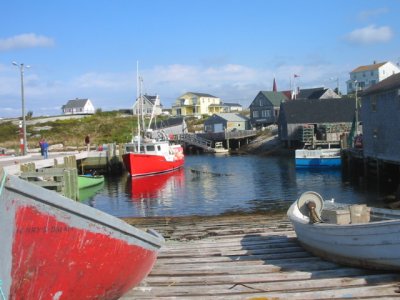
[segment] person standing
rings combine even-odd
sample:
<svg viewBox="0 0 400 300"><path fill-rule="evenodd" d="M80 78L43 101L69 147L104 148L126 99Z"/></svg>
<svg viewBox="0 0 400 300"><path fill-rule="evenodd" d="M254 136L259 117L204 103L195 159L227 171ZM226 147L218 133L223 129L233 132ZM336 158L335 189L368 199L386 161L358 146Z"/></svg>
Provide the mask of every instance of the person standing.
<svg viewBox="0 0 400 300"><path fill-rule="evenodd" d="M88 134L85 138L85 142L88 153L90 150L90 135Z"/></svg>
<svg viewBox="0 0 400 300"><path fill-rule="evenodd" d="M40 152L41 150L41 155L43 158L44 154L43 149L44 140L45 142L44 138L40 138L42 139L39 141Z"/></svg>
<svg viewBox="0 0 400 300"><path fill-rule="evenodd" d="M48 157L48 148L49 146L46 140L44 139L42 139L40 143L41 147L41 152L44 159L47 159Z"/></svg>

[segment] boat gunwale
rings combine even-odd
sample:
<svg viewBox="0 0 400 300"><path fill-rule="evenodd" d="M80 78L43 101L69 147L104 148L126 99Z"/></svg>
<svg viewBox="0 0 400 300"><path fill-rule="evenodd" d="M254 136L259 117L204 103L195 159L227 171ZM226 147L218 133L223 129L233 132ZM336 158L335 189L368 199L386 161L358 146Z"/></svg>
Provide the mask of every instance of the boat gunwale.
<svg viewBox="0 0 400 300"><path fill-rule="evenodd" d="M399 219L391 219L371 221L367 223L359 223L341 224L337 224L324 222L316 223L312 223L311 224L309 220L302 219L296 216L293 212L296 205L295 201L290 207L287 214L290 220L296 219L294 220L298 223L300 223L305 225L309 225L312 227L320 227L325 228L329 227L336 228L346 228L369 227L373 227L372 225L376 225L374 227L378 227L392 223L399 223L400 226L400 211L399 214ZM374 208L371 208L371 216L374 216ZM378 209L381 210L393 211L394 210L386 209ZM395 210L395 215L397 215Z"/></svg>
<svg viewBox="0 0 400 300"><path fill-rule="evenodd" d="M148 232L137 228L116 217L81 203L77 202L48 190L23 180L13 175L7 175L7 181L5 185L5 189L33 200L60 210L66 212L75 216L80 217L97 224L110 228L110 229L136 239L147 245L155 250L159 249L165 244L165 239L160 235L156 235L152 232ZM35 196L40 193L41 197ZM21 202L26 201L22 199Z"/></svg>

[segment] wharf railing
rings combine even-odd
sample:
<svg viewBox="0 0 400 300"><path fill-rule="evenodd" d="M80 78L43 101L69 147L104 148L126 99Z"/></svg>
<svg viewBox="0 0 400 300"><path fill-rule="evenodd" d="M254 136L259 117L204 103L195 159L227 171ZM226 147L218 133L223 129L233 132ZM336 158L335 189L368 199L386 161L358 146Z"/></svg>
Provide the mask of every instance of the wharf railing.
<svg viewBox="0 0 400 300"><path fill-rule="evenodd" d="M76 166L76 160L75 156L64 157L64 164L60 164L55 158L54 163L54 167L40 169L36 169L35 163L31 162L20 165L21 171L20 178L47 189L52 190L69 198L75 200L79 200L78 178L78 174Z"/></svg>
<svg viewBox="0 0 400 300"><path fill-rule="evenodd" d="M212 147L212 141L201 137L193 133L189 133L185 134L181 134L176 136L175 139L183 142L197 146L206 150L210 151Z"/></svg>

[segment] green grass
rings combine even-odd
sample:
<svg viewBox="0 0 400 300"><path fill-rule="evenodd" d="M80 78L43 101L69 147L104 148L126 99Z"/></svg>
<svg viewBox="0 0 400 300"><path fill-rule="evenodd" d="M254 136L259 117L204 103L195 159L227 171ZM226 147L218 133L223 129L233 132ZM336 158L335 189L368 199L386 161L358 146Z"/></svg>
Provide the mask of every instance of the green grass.
<svg viewBox="0 0 400 300"><path fill-rule="evenodd" d="M59 144L63 144L65 148L69 146L76 147L84 147L84 140L86 135L90 134L92 145L96 145L116 142L117 143L123 143L131 141L132 133L137 133L137 120L136 116L127 116L117 112L96 112L96 114L87 116L83 118L52 121L27 126L27 140L29 149L39 148L39 140L43 137L47 140L50 145ZM0 123L0 147L12 149L18 149L20 141L19 132L19 127L11 122ZM38 130L49 126L50 130ZM157 120L165 119L167 117L157 117Z"/></svg>

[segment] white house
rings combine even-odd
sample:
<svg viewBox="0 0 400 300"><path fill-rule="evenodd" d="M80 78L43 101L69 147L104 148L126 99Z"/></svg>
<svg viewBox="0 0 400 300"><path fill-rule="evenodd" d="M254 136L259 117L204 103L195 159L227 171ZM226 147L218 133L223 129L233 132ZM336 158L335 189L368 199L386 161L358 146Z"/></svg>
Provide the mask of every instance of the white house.
<svg viewBox="0 0 400 300"><path fill-rule="evenodd" d="M350 72L350 78L347 82L347 94L355 92L357 86L358 90L363 90L383 80L392 75L400 72L400 70L398 66L388 61L388 62L377 63L375 62L371 65L360 66Z"/></svg>
<svg viewBox="0 0 400 300"><path fill-rule="evenodd" d="M162 106L158 95L154 96L146 95L142 95L142 101L139 101L139 97L136 101L133 106L133 115L140 115L138 114L147 115L151 115L154 107L154 115L161 115L162 113Z"/></svg>
<svg viewBox="0 0 400 300"><path fill-rule="evenodd" d="M62 110L63 114L67 115L72 114L93 114L95 113L95 109L90 99L81 99L77 98L74 100L69 100L66 104L62 106Z"/></svg>
<svg viewBox="0 0 400 300"><path fill-rule="evenodd" d="M235 112L239 112L243 111L243 106L237 103L222 103L222 112L226 113Z"/></svg>

